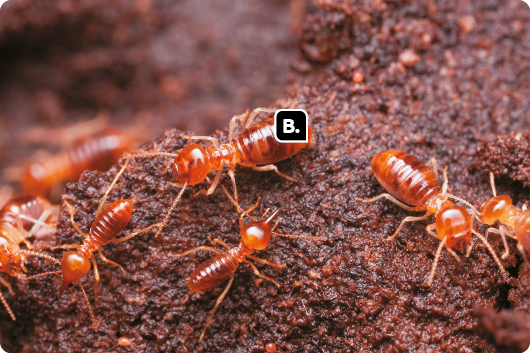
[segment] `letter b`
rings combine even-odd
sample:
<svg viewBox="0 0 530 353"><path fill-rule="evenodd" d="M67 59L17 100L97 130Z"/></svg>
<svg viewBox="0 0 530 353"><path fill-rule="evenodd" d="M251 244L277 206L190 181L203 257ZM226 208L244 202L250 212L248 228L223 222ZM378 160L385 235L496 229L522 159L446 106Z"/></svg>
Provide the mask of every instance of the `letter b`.
<svg viewBox="0 0 530 353"><path fill-rule="evenodd" d="M285 119L283 122L283 132L286 133L292 133L295 131L294 120L290 119Z"/></svg>

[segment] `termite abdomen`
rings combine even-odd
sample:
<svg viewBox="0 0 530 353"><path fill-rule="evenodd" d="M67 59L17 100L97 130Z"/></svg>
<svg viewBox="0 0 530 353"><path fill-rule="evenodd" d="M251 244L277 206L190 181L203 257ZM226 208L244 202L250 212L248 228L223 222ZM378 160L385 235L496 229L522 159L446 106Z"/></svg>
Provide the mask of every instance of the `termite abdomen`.
<svg viewBox="0 0 530 353"><path fill-rule="evenodd" d="M17 227L17 215L23 215L37 220L50 205L48 201L40 197L24 196L20 196L9 201L0 211L0 222L5 222L9 223L15 227ZM34 224L28 220L20 219L25 230L30 230Z"/></svg>
<svg viewBox="0 0 530 353"><path fill-rule="evenodd" d="M257 165L274 163L290 157L294 155L307 145L307 143L281 143L277 141L274 135L273 128L274 119L269 119L267 122L256 124L249 127L239 134L236 138L232 140L232 145L236 148L240 158L241 165L250 164ZM312 130L308 125L308 142L312 136Z"/></svg>
<svg viewBox="0 0 530 353"><path fill-rule="evenodd" d="M95 245L100 246L106 245L117 237L127 225L132 217L133 207L132 201L128 200L119 200L113 202L102 210L102 212L98 215L93 223L88 236Z"/></svg>
<svg viewBox="0 0 530 353"><path fill-rule="evenodd" d="M374 174L381 185L392 195L398 199L410 205L417 206L424 206L435 195L441 192L435 173L423 162L417 158L404 152L395 150L388 150L376 154L372 160L371 167Z"/></svg>
<svg viewBox="0 0 530 353"><path fill-rule="evenodd" d="M214 289L224 282L231 276L234 274L239 265L239 262L233 254L234 250L238 251L238 248L233 248L232 250L218 254L199 265L199 266L190 277L189 284L189 289L194 292L205 292Z"/></svg>

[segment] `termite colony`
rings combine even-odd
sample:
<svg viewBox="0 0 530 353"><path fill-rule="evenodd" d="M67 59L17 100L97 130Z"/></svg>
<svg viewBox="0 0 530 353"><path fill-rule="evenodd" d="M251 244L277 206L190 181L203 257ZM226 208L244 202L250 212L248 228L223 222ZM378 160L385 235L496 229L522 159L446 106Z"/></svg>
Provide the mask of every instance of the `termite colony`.
<svg viewBox="0 0 530 353"><path fill-rule="evenodd" d="M280 172L274 163L291 157L303 149L308 143L281 143L276 140L273 130L274 119L252 124L260 112L271 113L276 109L259 108L234 117L230 120L227 144L220 144L215 137L179 135L186 140L208 140L213 145L205 149L197 144L189 144L176 154L164 151L126 154L122 157L124 164L102 196L91 226L87 233L75 222L76 210L66 199L62 205L74 230L84 238L82 244L64 244L51 249L72 249L63 254L61 262L49 255L19 248L23 242L31 250L30 238L40 233L54 232L60 209L40 196L25 196L11 200L0 212L0 271L24 280L62 273L62 282L58 292L60 296L70 284L79 284L86 302L93 327L97 330L96 316L81 282L93 266L95 282L93 291L96 295L100 276L94 253L98 252L101 260L118 267L126 274L125 269L119 264L106 258L102 252L102 246L123 242L156 227L155 238L160 235L187 187L206 181L210 185L204 193L210 196L219 186L240 214L239 225L241 239L235 248L217 238L208 237L212 246L205 245L167 256L180 258L195 251L210 251L216 255L198 266L188 280L188 289L195 293L211 291L228 280L226 287L218 298L200 335L199 342L203 339L217 309L228 293L240 264L248 264L256 276L281 287L275 279L262 274L250 260L277 268L286 266L255 257L254 252L268 248L273 236L324 241L323 237L283 234L275 232L279 219L273 224L281 209L277 209L267 218L268 208L259 220L251 216L251 212L258 207L261 198L249 209L243 210L239 204L235 178L235 168L238 164L259 171L272 171L291 182L296 180ZM406 217L387 240L395 239L407 222L422 221L431 215L435 215L435 223L426 226L427 233L440 240L427 283L430 287L433 283L436 271L443 247L458 261L462 261L456 251L465 251L465 257L469 256L474 246L473 235L482 241L503 273L504 267L487 240L489 233L499 234L504 242L505 250L502 260L509 254L506 236L517 239L517 246L526 264L530 267L525 251L530 251L530 210L525 206L521 209L514 206L509 196L497 196L493 176L489 176L494 196L480 207L480 211L464 199L448 193L447 166L443 170L443 183L441 188L438 181L438 167L435 158L426 164L413 156L401 151L390 150L377 153L372 159L371 168L377 180L389 192L370 199L355 198L358 202L369 203L385 198L409 211L425 211L424 216ZM171 167L172 186L182 188L168 210L160 215L161 221L128 235L119 237L128 225L133 213L133 200L121 199L106 205L107 198L122 176L137 158L150 158L171 156L174 160L164 169L164 175ZM131 149L129 141L115 132L108 131L98 137L87 137L75 144L72 149L43 161L33 163L25 169L21 182L28 192L34 195L48 194L60 182L75 180L85 169L105 169L114 164L122 153ZM28 256L38 256L61 265L61 270L48 272L26 277L24 265ZM502 225L498 228L489 228L484 236L474 229L474 220L491 226L498 220ZM232 195L220 181L220 176L226 164L233 189ZM120 336L118 344L125 347L131 345L133 340ZM244 125L244 130L234 137L235 125L238 120ZM14 314L0 291L0 299L14 320ZM276 352L276 344L269 341L264 349L268 352ZM0 281L15 295L9 283L0 277ZM312 131L308 126L308 140L312 139ZM213 182L207 176L215 170ZM227 250L221 252L215 245L220 245ZM449 199L467 206L457 206ZM245 224L244 217L248 217L252 220Z"/></svg>

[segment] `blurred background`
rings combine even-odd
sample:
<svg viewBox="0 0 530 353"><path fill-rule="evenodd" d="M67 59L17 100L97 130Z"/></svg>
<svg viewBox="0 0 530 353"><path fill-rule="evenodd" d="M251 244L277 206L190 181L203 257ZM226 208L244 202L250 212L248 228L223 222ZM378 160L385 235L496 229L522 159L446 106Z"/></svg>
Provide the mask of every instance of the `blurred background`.
<svg viewBox="0 0 530 353"><path fill-rule="evenodd" d="M202 135L224 128L232 116L259 106L267 106L286 94L285 88L291 78L290 69L298 54L297 41L302 31L302 20L315 6L308 0L199 0L105 0L56 0L52 1L10 0L0 8L0 170L0 193L3 200L19 191L17 182L27 174L31 161L42 164L32 172L43 169L42 161L49 161L47 169L65 162L54 156L67 151L88 135L112 130L126 135L134 146L157 137L168 126ZM62 189L44 191L56 201ZM32 184L45 183L37 179Z"/></svg>

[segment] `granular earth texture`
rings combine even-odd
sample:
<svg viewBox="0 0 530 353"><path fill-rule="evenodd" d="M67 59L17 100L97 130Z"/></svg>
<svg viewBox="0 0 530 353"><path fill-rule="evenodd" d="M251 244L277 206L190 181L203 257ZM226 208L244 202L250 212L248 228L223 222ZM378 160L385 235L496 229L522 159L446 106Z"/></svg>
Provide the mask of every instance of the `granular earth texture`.
<svg viewBox="0 0 530 353"><path fill-rule="evenodd" d="M186 280L212 253L201 252L175 259L166 256L209 244L208 237L219 238L234 247L240 242L238 213L220 188L208 197L199 192L207 183L187 188L160 237L155 238L153 230L120 244L104 246L103 255L123 265L127 273L98 259L101 282L96 297L92 270L82 282L94 307L98 328L94 333L79 286L57 298L60 277L43 278L27 284L13 281L17 296L2 291L19 319L13 323L2 310L1 345L11 352L265 352L266 344L275 343L277 352L480 352L524 351L528 336L519 334L528 324L528 273L512 239L508 240L510 255L501 263L508 271L503 274L479 239L469 257L459 251L460 263L444 249L432 287L426 285L439 241L424 230L433 218L407 224L394 241L386 241L405 217L419 214L406 211L386 200L364 205L353 199L373 197L384 192L369 168L371 159L379 150L400 149L426 161L435 156L439 163L439 173L448 166L449 192L465 199L477 207L492 195L487 172L491 169L483 152L496 136L526 129L528 125L528 53L530 12L521 1L451 1L438 2L320 1L321 9L306 20L300 44L304 58L292 67L298 72L290 84L291 95L276 102L275 107L295 106L307 110L314 135L309 146L290 159L277 163L279 170L298 180L292 183L271 172L259 172L239 166L236 170L239 200L245 209L262 197L257 216L268 208L282 210L278 233L323 236L327 241L275 237L267 248L256 253L258 257L287 266L281 270L257 263L258 270L280 283L280 288L257 278L248 264L242 264L236 273L233 286L218 309L201 343L199 336L224 286L200 295L188 290ZM161 221L179 189L167 184L173 180L164 170L170 158L134 159L108 199L132 198L136 209L124 235ZM90 228L100 199L124 161L106 173L85 172L79 183L68 185L63 196L77 211L76 219L85 232ZM497 192L511 196L518 207L529 200L530 190L509 173L498 179ZM177 130L171 129L139 151L178 151L187 144ZM56 244L80 243L83 239L73 229L63 209ZM28 267L33 271L54 270L58 268L36 260ZM505 249L499 236L490 236L490 244L498 255ZM120 336L132 341L129 347L118 346ZM231 192L231 180L224 174L221 182ZM223 143L228 141L226 130L215 135ZM475 222L475 229L484 234L486 227ZM44 249L50 246L40 241L35 248Z"/></svg>

